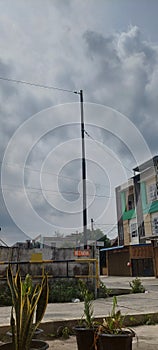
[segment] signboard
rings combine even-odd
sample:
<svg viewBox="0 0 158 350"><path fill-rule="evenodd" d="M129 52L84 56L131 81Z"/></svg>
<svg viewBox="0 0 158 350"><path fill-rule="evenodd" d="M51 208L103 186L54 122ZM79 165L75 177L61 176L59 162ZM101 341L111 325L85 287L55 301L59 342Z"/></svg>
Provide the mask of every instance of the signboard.
<svg viewBox="0 0 158 350"><path fill-rule="evenodd" d="M88 240L87 243L89 245L95 245L96 241L94 240Z"/></svg>
<svg viewBox="0 0 158 350"><path fill-rule="evenodd" d="M43 258L42 260L42 253L33 253L31 256L31 260L30 258L31 262L42 262Z"/></svg>
<svg viewBox="0 0 158 350"><path fill-rule="evenodd" d="M89 257L90 255L90 251L88 250L75 250L74 252L74 256L81 257Z"/></svg>
<svg viewBox="0 0 158 350"><path fill-rule="evenodd" d="M98 247L103 247L104 246L104 242L102 241L97 241L96 244Z"/></svg>
<svg viewBox="0 0 158 350"><path fill-rule="evenodd" d="M104 241L98 241L92 240L88 240L87 243L88 245L92 245L98 247L104 247Z"/></svg>

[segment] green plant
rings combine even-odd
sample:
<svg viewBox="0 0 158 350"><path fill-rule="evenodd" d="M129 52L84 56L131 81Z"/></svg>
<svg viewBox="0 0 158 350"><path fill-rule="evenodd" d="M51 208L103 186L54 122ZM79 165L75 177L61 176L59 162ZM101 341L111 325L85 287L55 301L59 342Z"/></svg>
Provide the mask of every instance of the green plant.
<svg viewBox="0 0 158 350"><path fill-rule="evenodd" d="M132 293L143 293L145 292L145 288L142 283L140 279L141 278L136 277L133 281L129 282L130 288L131 286Z"/></svg>
<svg viewBox="0 0 158 350"><path fill-rule="evenodd" d="M115 295L113 298L113 300L112 309L108 317L104 318L102 323L98 328L99 333L117 334L123 332L125 327L124 326L124 320L125 316L122 315L120 310L116 310L117 306L117 299Z"/></svg>
<svg viewBox="0 0 158 350"><path fill-rule="evenodd" d="M46 308L48 300L48 279L46 273L42 279L41 284L37 284L33 289L32 284L30 279L27 274L25 281L22 282L19 270L17 272L14 278L10 264L7 271L7 281L11 292L12 298L12 305L10 322L11 326L12 334L12 341L14 350L29 350L31 341L34 333L41 321L44 315Z"/></svg>
<svg viewBox="0 0 158 350"><path fill-rule="evenodd" d="M110 295L111 291L111 290L107 288L105 284L100 280L99 281L99 295L102 295L100 296L106 298Z"/></svg>
<svg viewBox="0 0 158 350"><path fill-rule="evenodd" d="M142 322L146 325L155 325L156 323L153 318L152 315L145 315L144 322Z"/></svg>
<svg viewBox="0 0 158 350"><path fill-rule="evenodd" d="M71 333L69 328L65 326L62 331L62 338L64 339L68 339L69 338Z"/></svg>
<svg viewBox="0 0 158 350"><path fill-rule="evenodd" d="M33 284L31 276L28 274L27 274L23 283L22 284L22 295L26 295L24 294L28 293L30 299L32 297L33 289Z"/></svg>
<svg viewBox="0 0 158 350"><path fill-rule="evenodd" d="M52 282L51 280L49 283L49 301L50 303L63 302L71 302L72 300L77 298L81 300L81 295L78 280L76 282L76 279L69 279L63 278L59 280L58 280L54 278Z"/></svg>
<svg viewBox="0 0 158 350"><path fill-rule="evenodd" d="M93 295L87 288L86 284L81 280L79 282L81 294L82 298L83 296L84 304L84 312L82 317L80 321L80 323L84 324L86 327L87 328L93 328L94 324L94 319L93 312L94 314L93 301Z"/></svg>
<svg viewBox="0 0 158 350"><path fill-rule="evenodd" d="M115 295L113 298L113 302L111 311L108 317L104 318L102 323L100 324L99 325L97 330L94 335L94 343L95 349L97 349L99 345L99 349L122 349L131 350L132 348L132 339L135 335L135 333L131 328L127 328L125 325L125 318L126 317L121 314L121 310L117 309L118 304L117 303L117 298Z"/></svg>
<svg viewBox="0 0 158 350"><path fill-rule="evenodd" d="M10 306L12 303L10 290L8 285L5 281L5 283L1 282L0 285L0 306Z"/></svg>
<svg viewBox="0 0 158 350"><path fill-rule="evenodd" d="M57 333L53 335L55 336L56 335L58 337L60 337L64 339L68 339L70 337L71 331L69 327L62 325L63 326L59 326L56 332Z"/></svg>

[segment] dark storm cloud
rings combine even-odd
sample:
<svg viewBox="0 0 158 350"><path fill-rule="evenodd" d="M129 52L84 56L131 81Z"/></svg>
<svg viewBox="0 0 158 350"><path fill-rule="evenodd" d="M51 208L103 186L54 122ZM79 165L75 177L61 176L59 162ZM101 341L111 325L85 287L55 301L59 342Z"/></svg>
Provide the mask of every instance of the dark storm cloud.
<svg viewBox="0 0 158 350"><path fill-rule="evenodd" d="M150 136L149 125L152 121L153 136L152 143L150 139L150 146L155 152L155 144L157 137L156 127L157 120L156 111L158 107L157 93L155 89L157 80L158 58L158 47L151 43L143 40L139 28L135 27L131 27L128 31L122 33L107 37L94 32L89 31L85 33L84 38L88 47L89 61L91 65L91 69L95 72L93 75L94 81L94 85L96 101L109 105L128 116L135 124L143 134L147 141L149 142Z"/></svg>

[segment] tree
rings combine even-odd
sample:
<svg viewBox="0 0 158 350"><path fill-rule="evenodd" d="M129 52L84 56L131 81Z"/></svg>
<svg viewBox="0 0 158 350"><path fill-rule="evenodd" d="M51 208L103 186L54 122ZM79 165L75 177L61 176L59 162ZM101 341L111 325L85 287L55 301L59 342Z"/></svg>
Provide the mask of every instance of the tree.
<svg viewBox="0 0 158 350"><path fill-rule="evenodd" d="M111 245L110 240L107 236L107 235L104 234L102 230L98 229L96 229L92 231L88 229L87 232L87 240L102 241L104 242L104 247L109 247ZM84 236L83 232L79 234L80 236L80 243L84 243Z"/></svg>

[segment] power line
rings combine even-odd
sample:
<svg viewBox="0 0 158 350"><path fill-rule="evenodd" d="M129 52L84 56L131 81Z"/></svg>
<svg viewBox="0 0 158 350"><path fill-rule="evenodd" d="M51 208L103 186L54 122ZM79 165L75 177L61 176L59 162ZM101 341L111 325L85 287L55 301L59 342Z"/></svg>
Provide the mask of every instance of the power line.
<svg viewBox="0 0 158 350"><path fill-rule="evenodd" d="M106 153L108 153L113 159L117 159L113 157L111 153L106 150L106 152L101 143L96 140L85 130L84 129L85 134L95 142L98 146L99 147ZM126 169L132 173L133 176L133 172L130 170L132 169L130 169L124 165L123 165L125 169Z"/></svg>
<svg viewBox="0 0 158 350"><path fill-rule="evenodd" d="M22 170L27 170L32 172L36 172L38 173L42 170L39 168L40 169L36 168L30 168L32 167L25 165L24 167L23 165L19 163L20 164L16 163L9 163L0 162L1 165L3 163L3 166L16 168L17 167L24 169ZM63 179L67 179L72 181L72 180L76 182L78 184L80 180L80 179L75 178L68 176L64 175L60 175L56 173L49 171L42 171L42 174L54 175L55 176L62 179L63 177ZM105 185L98 183L93 182L94 185L102 187L109 187L109 185Z"/></svg>
<svg viewBox="0 0 158 350"><path fill-rule="evenodd" d="M104 223L99 224L97 223L93 225L100 226L117 226L116 222L114 223Z"/></svg>
<svg viewBox="0 0 158 350"><path fill-rule="evenodd" d="M29 186L31 187L24 187L25 192L26 191L29 191L33 193L38 192L43 192L56 193L57 195L64 194L73 195L77 195L81 196L83 195L78 192L70 191L58 191L49 189L45 189ZM18 192L23 192L23 188L19 186L13 185L5 185L2 187L0 187L3 191L11 191L9 190L14 189ZM105 195L89 194L86 195L89 197L106 198L115 198L110 196Z"/></svg>
<svg viewBox="0 0 158 350"><path fill-rule="evenodd" d="M24 80L20 80L8 78L0 76L0 80L14 83L27 85L37 87L46 89L55 90L66 92L72 93L79 94L79 92L67 89L57 87L53 86L45 85L33 82L29 82Z"/></svg>
<svg viewBox="0 0 158 350"><path fill-rule="evenodd" d="M80 94L80 92L75 90L66 89L53 86L46 85L33 82L29 82L24 80L20 80L8 78L0 76L0 80L14 83L27 85L37 87L46 89L55 90L66 92L77 94ZM98 141L93 138L86 130L84 130L85 134L90 138L100 147L105 151ZM124 169L125 168L133 174L133 172L129 168L124 165ZM114 158L110 153L106 150L106 152L110 154L110 156Z"/></svg>

